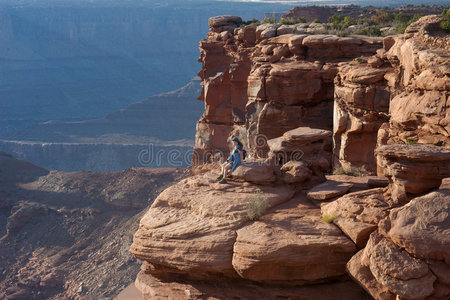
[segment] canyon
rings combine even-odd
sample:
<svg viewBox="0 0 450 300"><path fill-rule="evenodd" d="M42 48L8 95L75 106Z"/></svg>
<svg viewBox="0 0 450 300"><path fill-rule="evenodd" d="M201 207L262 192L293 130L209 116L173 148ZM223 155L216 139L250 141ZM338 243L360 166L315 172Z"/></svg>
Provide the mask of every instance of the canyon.
<svg viewBox="0 0 450 300"><path fill-rule="evenodd" d="M186 176L186 170L171 168L133 168L118 172L68 172L49 170L0 152L0 299L111 299L132 282L139 271L139 263L127 252L139 220L157 195L171 184L178 181Z"/></svg>
<svg viewBox="0 0 450 300"><path fill-rule="evenodd" d="M144 261L134 284L146 299L260 299L334 299L338 296L345 299L448 299L450 292L449 278L450 176L449 62L450 38L439 26L440 16L427 16L410 25L402 35L377 38L362 36L339 37L331 35L299 33L296 25L261 24L242 25L242 19L233 15L209 18L210 31L207 38L199 42L203 91L199 97L205 104L204 114L197 123L196 137L190 177L183 179L161 193L143 216L130 248L132 255ZM223 184L216 181L219 164L230 152L230 137L239 137L250 155Z"/></svg>

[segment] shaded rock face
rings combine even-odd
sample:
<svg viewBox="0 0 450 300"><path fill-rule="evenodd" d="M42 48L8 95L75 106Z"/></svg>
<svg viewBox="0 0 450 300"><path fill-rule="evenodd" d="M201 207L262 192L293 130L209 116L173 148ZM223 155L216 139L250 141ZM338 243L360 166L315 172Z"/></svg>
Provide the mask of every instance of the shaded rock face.
<svg viewBox="0 0 450 300"><path fill-rule="evenodd" d="M384 77L388 68L379 69L353 62L352 64L345 64L341 66L335 79L334 110L333 126L334 164L341 164L344 168L355 167L364 167L369 171L376 171L376 163L373 151L376 147L378 130L382 123L388 120L387 115L389 109L390 91L386 81Z"/></svg>
<svg viewBox="0 0 450 300"><path fill-rule="evenodd" d="M355 282L377 299L448 299L448 191L444 189L422 196L440 185L442 178L448 177L448 148L429 145L381 145L379 132L387 133L383 142L390 144L394 136L392 115L400 112L400 107L393 110L389 100L411 89L404 82L407 69L394 60L389 60L389 52L396 47L399 37L384 39L382 49L380 40L351 37L347 38L319 35L311 36L291 33L289 28L271 24L253 25L236 28L237 19L228 16L211 20L211 33L200 43L203 87L201 98L205 103L205 112L198 123L193 166L197 167L197 175L183 180L162 193L150 208L135 235L131 251L134 256L145 261L136 282L145 297L206 298L221 293L231 298L236 296L226 288L233 283L246 296L246 289L257 283L254 294L264 293L267 298L290 297L291 289L306 299L316 299L317 288L327 292L330 286L346 280L343 264ZM309 199L304 190L310 188L307 180L330 169L333 152L336 163L345 166L364 166L373 171L378 168L388 179L388 187L354 189L350 183L327 183L310 190ZM232 135L243 141L251 157L225 183L219 184L211 170L216 165L205 162L220 160L229 150L227 143ZM378 48L377 55L367 59L367 64L348 61L356 55L372 55ZM330 131L333 119L330 108L334 96L334 132ZM430 119L419 118L425 124L436 117L435 111L430 110ZM303 153L301 159L293 158L300 149ZM287 288L280 294L278 289L281 284ZM357 191L335 199L349 190ZM355 295L342 294L343 298L350 299ZM376 162L374 152L378 142L378 146ZM320 298L328 298L325 292Z"/></svg>
<svg viewBox="0 0 450 300"><path fill-rule="evenodd" d="M409 26L404 36L387 36L383 42L383 48L378 50L376 55L367 59L361 58L350 64L344 64L339 67L335 82L333 141L334 165L364 167L373 173L377 170L375 157L373 152L377 145L415 143L435 143L439 145L449 145L449 108L448 103L450 80L446 74L450 72L448 52L450 48L448 34L439 29L440 16L426 16Z"/></svg>
<svg viewBox="0 0 450 300"><path fill-rule="evenodd" d="M334 85L333 81L337 71L338 62L347 61L362 55L373 55L377 49L382 48L382 40L378 38L356 37L339 37L331 35L311 35L288 33L274 24L250 25L230 30L238 24L238 19L227 16L210 18L210 31L207 38L200 42L202 70L199 74L202 80L203 90L199 98L205 102L205 110L197 125L194 165L222 157L229 151L228 141L231 136L239 137L252 156L267 158L268 149L267 140L279 137L288 131L298 127L309 127L330 130L332 126Z"/></svg>
<svg viewBox="0 0 450 300"><path fill-rule="evenodd" d="M128 252L136 228L147 207L159 193L172 183L186 176L187 171L179 169L163 169L135 168L116 173L105 173L83 172L69 173L58 171L50 171L0 152L0 275L0 299L112 299L127 285L133 282L140 266Z"/></svg>

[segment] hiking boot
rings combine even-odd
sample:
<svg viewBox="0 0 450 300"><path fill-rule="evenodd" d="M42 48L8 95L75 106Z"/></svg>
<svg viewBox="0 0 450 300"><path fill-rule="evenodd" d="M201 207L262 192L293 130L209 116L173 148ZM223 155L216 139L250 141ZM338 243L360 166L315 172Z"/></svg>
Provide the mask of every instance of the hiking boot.
<svg viewBox="0 0 450 300"><path fill-rule="evenodd" d="M223 178L219 181L220 184L224 184L228 182L225 180L227 179Z"/></svg>
<svg viewBox="0 0 450 300"><path fill-rule="evenodd" d="M222 179L223 179L223 174L219 175L216 179L218 181Z"/></svg>

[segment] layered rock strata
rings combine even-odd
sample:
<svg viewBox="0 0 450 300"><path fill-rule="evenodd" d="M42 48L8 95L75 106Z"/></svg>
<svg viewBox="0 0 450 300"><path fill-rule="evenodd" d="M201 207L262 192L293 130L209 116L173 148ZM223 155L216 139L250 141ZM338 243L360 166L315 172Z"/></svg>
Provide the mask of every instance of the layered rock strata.
<svg viewBox="0 0 450 300"><path fill-rule="evenodd" d="M174 285L177 280L185 281L206 280L212 284L219 278L229 278L224 280L240 280L239 286L257 282L266 284L263 289L275 294L279 285L289 285L300 294L304 291L310 290L306 295L317 293L316 287L304 288L300 286L340 280L346 280L345 265L356 250L355 246L335 225L324 223L321 219L320 209L307 200L305 193L296 193L293 188L285 184L275 184L257 185L246 182L232 181L226 184L220 184L215 181L215 175L209 172L204 174L188 178L165 190L155 201L141 221L130 251L136 257L145 261L141 274L138 278L137 286L141 286L141 291L150 290L149 294L155 293L161 286L158 281L170 279ZM256 213L258 221L249 222L251 213ZM349 294L359 291L353 287Z"/></svg>
<svg viewBox="0 0 450 300"><path fill-rule="evenodd" d="M334 85L333 81L338 69L338 62L347 61L362 55L373 55L382 45L382 38L360 37L339 37L331 35L311 35L288 33L275 24L250 25L237 28L236 17L221 17L219 21L211 20L209 36L200 42L202 70L199 74L202 80L203 91L199 99L205 102L205 112L197 124L194 164L200 164L223 157L229 150L228 139L232 136L237 136L242 140L252 156L266 157L268 151L267 140L279 137L287 131L299 127L307 127L332 130Z"/></svg>
<svg viewBox="0 0 450 300"><path fill-rule="evenodd" d="M368 171L375 172L377 168L373 152L377 145L425 143L449 146L450 126L450 112L448 104L450 81L448 75L450 71L449 62L450 39L446 33L439 28L440 16L427 16L409 26L404 35L386 37L383 42L383 48L377 50L377 54L368 58L361 57L349 64L343 64L339 67L335 82L333 149L334 165L341 165L345 168L364 166Z"/></svg>
<svg viewBox="0 0 450 300"><path fill-rule="evenodd" d="M409 143L433 143L441 145L450 145L450 108L448 104L450 85L450 79L448 75L450 71L450 37L438 27L441 20L439 16L427 16L408 27L403 37L399 36L392 38L390 50L380 55L392 64L395 75L388 78L397 91L390 104L390 119L389 124L384 125L379 133L379 144Z"/></svg>

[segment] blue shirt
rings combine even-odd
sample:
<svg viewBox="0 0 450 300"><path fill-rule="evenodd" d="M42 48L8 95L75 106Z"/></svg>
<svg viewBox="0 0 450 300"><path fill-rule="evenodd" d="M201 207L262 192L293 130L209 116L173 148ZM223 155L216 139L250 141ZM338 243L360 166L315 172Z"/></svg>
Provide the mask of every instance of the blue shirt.
<svg viewBox="0 0 450 300"><path fill-rule="evenodd" d="M232 167L231 172L233 172L241 163L241 158L240 151L244 150L243 149L241 146L237 145L233 150L230 155L227 159L228 162L232 163Z"/></svg>

